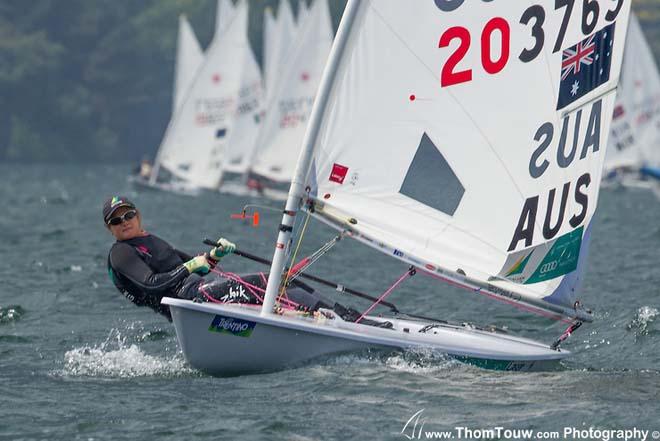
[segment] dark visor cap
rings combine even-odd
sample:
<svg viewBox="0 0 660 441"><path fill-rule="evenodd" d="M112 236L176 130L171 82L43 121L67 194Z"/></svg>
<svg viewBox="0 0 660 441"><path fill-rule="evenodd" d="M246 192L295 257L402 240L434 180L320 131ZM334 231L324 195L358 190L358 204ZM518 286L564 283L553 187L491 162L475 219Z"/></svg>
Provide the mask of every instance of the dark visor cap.
<svg viewBox="0 0 660 441"><path fill-rule="evenodd" d="M126 198L119 196L114 196L105 201L103 208L103 216L105 224L112 216L115 211L121 207L128 207L136 210L135 204Z"/></svg>

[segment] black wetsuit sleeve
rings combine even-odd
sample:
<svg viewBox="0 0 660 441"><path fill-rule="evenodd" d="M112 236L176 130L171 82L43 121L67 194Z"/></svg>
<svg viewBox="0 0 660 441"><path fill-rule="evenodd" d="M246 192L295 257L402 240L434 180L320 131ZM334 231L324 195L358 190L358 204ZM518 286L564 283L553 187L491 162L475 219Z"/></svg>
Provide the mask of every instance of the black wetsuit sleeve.
<svg viewBox="0 0 660 441"><path fill-rule="evenodd" d="M176 253L184 262L191 260L194 257L180 250L176 249L174 250Z"/></svg>
<svg viewBox="0 0 660 441"><path fill-rule="evenodd" d="M134 248L125 244L116 244L112 249L110 255L110 264L113 270L119 273L128 279L147 294L172 293L181 281L189 276L189 272L183 265L179 265L170 271L162 273L154 273L150 267L141 259Z"/></svg>

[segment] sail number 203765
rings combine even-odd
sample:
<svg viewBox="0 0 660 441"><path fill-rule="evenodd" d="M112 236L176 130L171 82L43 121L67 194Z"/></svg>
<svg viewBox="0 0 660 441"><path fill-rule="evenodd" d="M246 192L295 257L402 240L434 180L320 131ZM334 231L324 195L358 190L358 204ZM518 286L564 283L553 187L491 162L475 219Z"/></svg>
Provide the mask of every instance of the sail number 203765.
<svg viewBox="0 0 660 441"><path fill-rule="evenodd" d="M491 75L501 72L509 62L510 54L511 29L508 21L501 17L495 17L485 24L480 35L481 63L484 71ZM447 87L466 82L472 81L473 67L458 66L471 48L472 36L467 27L455 26L445 30L439 39L438 48L447 48L454 40L458 40L459 44L448 58L441 70L441 87ZM528 27L533 41L529 46L524 48L518 56L519 60L525 63L535 60L544 49L546 38L545 26L546 10L539 4L531 6L524 11L519 21L521 25ZM563 48L566 31L578 0L555 0L554 13L563 13L562 21L554 42L553 53ZM600 3L596 0L582 0L581 32L586 36L590 35L595 29L601 13ZM434 0L440 10L449 12L457 9L463 4L463 0ZM609 0L614 4L605 13L605 19L609 22L615 21L625 0ZM493 41L499 48L499 54L493 54Z"/></svg>

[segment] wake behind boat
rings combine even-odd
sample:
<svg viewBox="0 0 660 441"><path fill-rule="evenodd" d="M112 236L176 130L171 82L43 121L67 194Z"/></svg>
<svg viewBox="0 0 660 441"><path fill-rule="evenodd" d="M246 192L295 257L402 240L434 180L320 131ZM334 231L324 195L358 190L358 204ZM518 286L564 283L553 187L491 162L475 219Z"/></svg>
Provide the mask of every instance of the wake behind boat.
<svg viewBox="0 0 660 441"><path fill-rule="evenodd" d="M571 333L594 317L579 299L615 98L630 7L630 3L594 0L595 10L589 4L557 9L554 1L544 0L533 6L523 2L402 2L398 0L349 0L315 101L285 207L261 309L167 299L184 355L193 366L215 374L281 369L323 355L366 348L424 348L487 368L515 370L546 368L569 355L558 347ZM551 345L474 327L450 325L438 320L376 317L370 312L390 295L400 283L417 271L472 292L570 325ZM410 266L409 270L354 321L322 308L310 316L285 306L290 283L344 237L354 239ZM311 255L297 262L297 251L311 217L338 230L340 234ZM309 217L295 222L301 211Z"/></svg>

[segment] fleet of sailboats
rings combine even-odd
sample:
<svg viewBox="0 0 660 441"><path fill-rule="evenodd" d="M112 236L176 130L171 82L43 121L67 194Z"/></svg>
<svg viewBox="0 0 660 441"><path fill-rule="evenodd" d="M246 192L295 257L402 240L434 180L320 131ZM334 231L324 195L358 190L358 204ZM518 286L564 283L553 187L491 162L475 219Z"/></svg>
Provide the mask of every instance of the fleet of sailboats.
<svg viewBox="0 0 660 441"><path fill-rule="evenodd" d="M248 6L246 2L239 2L234 9L229 1L219 2L218 23L214 37L180 107L175 113L167 128L157 156L151 182L156 183L162 168L176 178L203 189L218 189L226 171L241 171L245 166L245 158L249 156L256 140L255 131L261 111L262 88L260 72L247 38ZM224 4L229 5L226 14L223 10Z"/></svg>
<svg viewBox="0 0 660 441"><path fill-rule="evenodd" d="M269 188L269 183L287 183L290 178L290 165L298 154L305 127L332 40L333 34L326 0L316 0L309 11L303 1L299 5L299 19L297 25L289 0L281 0L276 18L267 10L265 17L263 77L248 39L248 1L218 0L215 36L204 55L186 18L181 16L177 51L172 116L156 156L149 179L132 177L135 183L148 187L185 194L196 194L203 189L246 195L257 194L276 199L285 199L285 192ZM256 188L248 188L256 182Z"/></svg>
<svg viewBox="0 0 660 441"><path fill-rule="evenodd" d="M298 2L298 21L295 17L289 0L280 0L276 15L268 8L264 14L263 76L247 39L247 15L235 17L237 9L247 8L249 1L218 0L215 42L236 18L237 22L223 44L212 44L204 54L186 17L180 16L173 97L172 119L157 154L151 177L131 177L135 183L184 194L198 194L201 188L243 194L263 194L266 187L289 183L300 147L320 78L333 38L327 0L313 1L309 7L305 1ZM622 73L602 181L603 187L635 187L660 189L660 76L652 53L636 17L631 15ZM234 54L239 54L240 63L229 63L242 80L239 88L228 85L226 75L221 75L223 60L236 60ZM199 73L206 59L207 70L214 70L212 84L223 81L223 87L210 87L208 79ZM248 182L258 182L259 193L246 188ZM197 126L214 126L209 130L189 126L192 119ZM269 196L282 199L283 192L271 191ZM194 95L187 107L184 103L188 94ZM176 118L179 108L185 113ZM190 160L192 150L196 159Z"/></svg>
<svg viewBox="0 0 660 441"><path fill-rule="evenodd" d="M580 287L584 273L621 69L631 2L604 0L560 4L551 0L534 2L444 0L404 2L397 0L349 0L323 73L294 170L261 306L207 303L167 298L182 351L192 366L214 374L259 372L285 368L323 355L368 348L431 350L478 366L507 370L548 369L570 355L560 344L582 324L592 321L592 314L582 301ZM286 293L306 262L292 261L293 237L302 238L305 223L294 220L305 214L338 230L340 237L356 240L401 262L409 269L359 317L351 319L325 307L311 314L287 307ZM369 314L400 282L417 273L567 324L567 330L552 343L543 343L482 327L396 313L386 317ZM302 27L315 17L313 4Z"/></svg>
<svg viewBox="0 0 660 441"><path fill-rule="evenodd" d="M204 57L203 52L191 26L185 16L181 15L179 19L179 29L178 33L172 108L170 125L174 119L194 81L196 72L202 64ZM129 181L140 188L155 189L186 195L199 195L199 189L194 185L184 180L171 177L170 179L157 181L161 166L161 153L160 149L156 156L155 167L148 167L145 173L141 173L129 177Z"/></svg>
<svg viewBox="0 0 660 441"><path fill-rule="evenodd" d="M286 58L280 58L278 64L280 72L273 82L265 116L258 140L256 153L250 169L255 174L273 181L286 183L290 181L309 118L314 100L333 40L333 31L327 1L319 0L313 3L296 33L295 38L282 53L286 54Z"/></svg>

